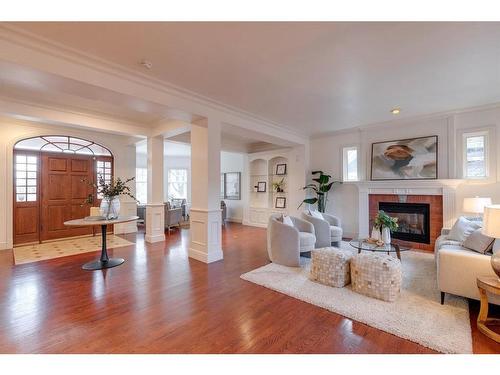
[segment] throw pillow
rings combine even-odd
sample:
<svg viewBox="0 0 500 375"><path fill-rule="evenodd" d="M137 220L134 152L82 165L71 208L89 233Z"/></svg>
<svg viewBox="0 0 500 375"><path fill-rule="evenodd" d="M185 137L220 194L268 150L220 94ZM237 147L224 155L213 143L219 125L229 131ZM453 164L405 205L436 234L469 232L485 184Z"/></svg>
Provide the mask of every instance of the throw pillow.
<svg viewBox="0 0 500 375"><path fill-rule="evenodd" d="M499 252L500 252L500 239L495 239L495 240L492 246L492 253L495 254Z"/></svg>
<svg viewBox="0 0 500 375"><path fill-rule="evenodd" d="M291 220L290 216L283 216L283 224L293 227L294 227L293 221Z"/></svg>
<svg viewBox="0 0 500 375"><path fill-rule="evenodd" d="M483 254L490 250L495 240L494 238L487 236L483 234L481 229L477 229L468 236L464 241L463 246L469 249L477 252Z"/></svg>
<svg viewBox="0 0 500 375"><path fill-rule="evenodd" d="M311 216L319 219L323 219L323 217L321 213L317 211L310 211Z"/></svg>
<svg viewBox="0 0 500 375"><path fill-rule="evenodd" d="M448 239L455 240L463 243L465 240L471 233L480 228L480 225L474 222L470 221L463 217L459 217L451 229L448 235Z"/></svg>

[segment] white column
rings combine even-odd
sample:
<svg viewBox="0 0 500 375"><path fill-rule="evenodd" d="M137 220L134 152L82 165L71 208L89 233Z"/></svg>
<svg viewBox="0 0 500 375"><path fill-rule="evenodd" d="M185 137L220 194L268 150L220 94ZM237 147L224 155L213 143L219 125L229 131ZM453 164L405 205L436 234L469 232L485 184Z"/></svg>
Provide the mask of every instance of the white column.
<svg viewBox="0 0 500 375"><path fill-rule="evenodd" d="M223 259L223 254L221 246L221 234L220 181L221 122L213 119L205 119L192 124L191 133L191 192L192 206L190 210L190 237L189 256L202 262L209 263Z"/></svg>
<svg viewBox="0 0 500 375"><path fill-rule="evenodd" d="M164 142L163 136L149 137L147 141L147 193L146 218L146 230L145 241L151 243L165 240L163 188L163 183Z"/></svg>

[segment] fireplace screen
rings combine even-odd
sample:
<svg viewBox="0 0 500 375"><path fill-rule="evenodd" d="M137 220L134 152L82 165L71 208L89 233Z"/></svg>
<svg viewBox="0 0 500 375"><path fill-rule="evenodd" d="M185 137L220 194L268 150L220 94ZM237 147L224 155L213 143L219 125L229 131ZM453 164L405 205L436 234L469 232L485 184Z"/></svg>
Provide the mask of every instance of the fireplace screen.
<svg viewBox="0 0 500 375"><path fill-rule="evenodd" d="M397 230L392 233L392 237L400 240L430 244L430 218L429 216L430 208L429 204L411 203L379 202L379 210L383 210L392 217L397 217L399 226Z"/></svg>

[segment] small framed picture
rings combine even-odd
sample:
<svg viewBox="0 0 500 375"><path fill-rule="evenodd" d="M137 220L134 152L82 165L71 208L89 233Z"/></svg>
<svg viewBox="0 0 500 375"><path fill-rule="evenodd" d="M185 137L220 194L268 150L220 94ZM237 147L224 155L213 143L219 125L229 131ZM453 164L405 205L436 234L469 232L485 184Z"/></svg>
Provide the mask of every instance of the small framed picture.
<svg viewBox="0 0 500 375"><path fill-rule="evenodd" d="M276 175L286 175L287 173L287 164L277 164L276 167Z"/></svg>
<svg viewBox="0 0 500 375"><path fill-rule="evenodd" d="M286 198L284 197L277 197L276 199L275 208L283 209L286 208Z"/></svg>
<svg viewBox="0 0 500 375"><path fill-rule="evenodd" d="M257 192L266 192L266 182L258 182L257 185Z"/></svg>

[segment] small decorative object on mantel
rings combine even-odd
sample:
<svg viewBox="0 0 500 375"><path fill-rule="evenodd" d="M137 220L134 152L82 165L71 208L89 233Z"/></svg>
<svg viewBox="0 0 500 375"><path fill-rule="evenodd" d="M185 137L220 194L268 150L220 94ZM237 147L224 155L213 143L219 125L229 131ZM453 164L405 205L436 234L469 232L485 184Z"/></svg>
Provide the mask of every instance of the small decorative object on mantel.
<svg viewBox="0 0 500 375"><path fill-rule="evenodd" d="M286 208L286 198L284 197L277 197L276 199L275 208L282 209Z"/></svg>
<svg viewBox="0 0 500 375"><path fill-rule="evenodd" d="M284 184L285 186L284 178L283 178L279 181L273 182L272 185L273 189L278 193L283 193L284 191Z"/></svg>
<svg viewBox="0 0 500 375"><path fill-rule="evenodd" d="M375 223L374 227L381 231L381 236L380 240L387 244L391 244L391 232L395 231L398 227L398 218L394 218L387 215L384 211L380 210L377 215L375 219Z"/></svg>
<svg viewBox="0 0 500 375"><path fill-rule="evenodd" d="M492 205L484 207L483 225L483 229L482 231L484 235L492 237L499 241L500 235L500 205ZM493 254L490 261L492 266L493 270L500 279L500 249L496 249L494 244Z"/></svg>
<svg viewBox="0 0 500 375"><path fill-rule="evenodd" d="M134 177L125 180L125 181L120 178L112 178L107 184L103 176L98 176L98 183L96 184L83 179L82 182L87 182L87 184L97 189L98 196L102 196L100 207L100 214L104 219L109 220L117 219L119 217L120 209L119 195L126 195L137 201L137 199L131 194L129 186L126 185L135 179ZM84 203L92 204L93 200L93 197L89 196Z"/></svg>
<svg viewBox="0 0 500 375"><path fill-rule="evenodd" d="M276 175L286 175L287 173L287 164L277 164L276 167Z"/></svg>
<svg viewBox="0 0 500 375"><path fill-rule="evenodd" d="M373 143L372 146L371 180L403 180L438 179L438 136L429 136L425 137Z"/></svg>
<svg viewBox="0 0 500 375"><path fill-rule="evenodd" d="M331 175L324 174L322 171L313 171L312 174L313 176L320 175L317 177L315 177L311 180L316 181L317 185L312 183L305 186L302 190L312 190L316 195L316 197L304 199L298 208L304 203L311 204L317 203L318 211L324 213L325 211L328 198L328 194L334 184L338 183L341 184L341 181L330 181Z"/></svg>
<svg viewBox="0 0 500 375"><path fill-rule="evenodd" d="M257 190L257 192L266 192L266 182L258 182L256 186Z"/></svg>

